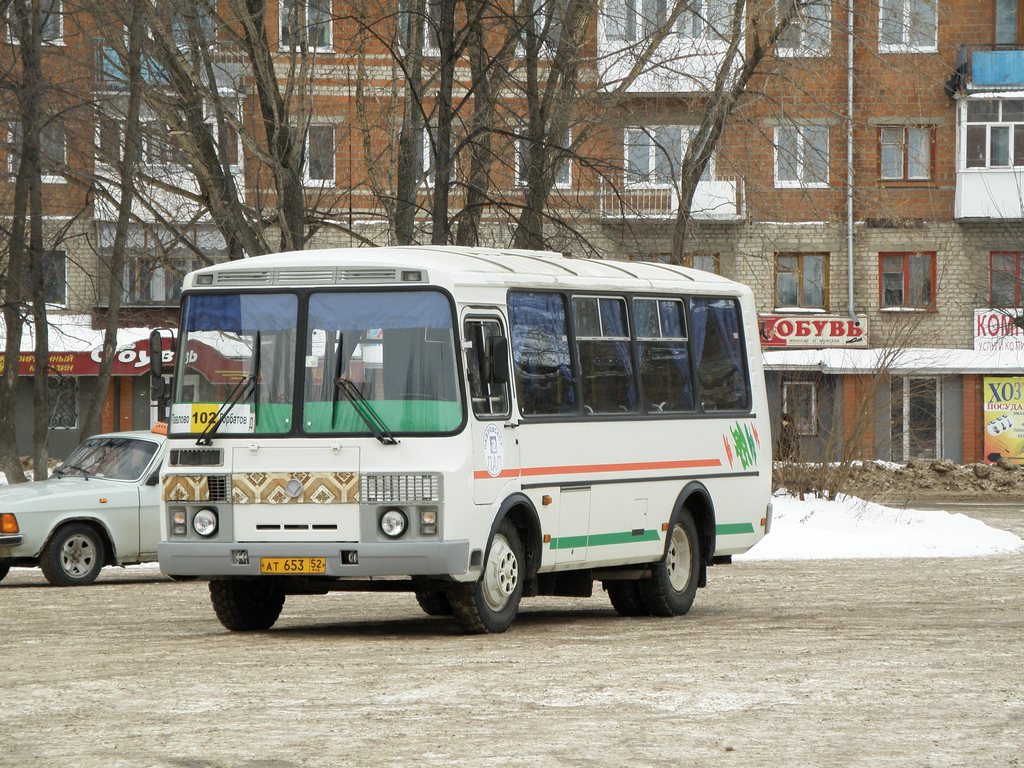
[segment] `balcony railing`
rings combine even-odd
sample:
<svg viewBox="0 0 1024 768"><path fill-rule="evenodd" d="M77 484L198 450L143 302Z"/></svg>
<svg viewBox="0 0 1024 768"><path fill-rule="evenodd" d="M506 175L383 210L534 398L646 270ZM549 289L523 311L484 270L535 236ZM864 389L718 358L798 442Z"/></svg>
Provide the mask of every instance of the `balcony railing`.
<svg viewBox="0 0 1024 768"><path fill-rule="evenodd" d="M128 72L118 50L107 44L103 38L96 38L94 42L95 57L94 78L96 91L105 92L124 92L127 88ZM232 46L220 44L210 50L211 62L218 81L218 86L222 88L234 85L246 61L244 53L239 49ZM168 75L162 66L152 57L144 56L141 63L141 78L149 85L168 85ZM201 79L205 80L206 76L204 71Z"/></svg>
<svg viewBox="0 0 1024 768"><path fill-rule="evenodd" d="M601 218L642 219L670 219L676 216L679 206L678 190L674 187L645 185L627 186L617 186L603 179L601 190ZM736 221L744 217L743 185L741 179L717 179L698 183L691 207L691 217L699 220Z"/></svg>
<svg viewBox="0 0 1024 768"><path fill-rule="evenodd" d="M1024 48L1016 46L963 46L961 53L961 60L965 69L965 83L968 90L991 89L1015 89L1024 87Z"/></svg>

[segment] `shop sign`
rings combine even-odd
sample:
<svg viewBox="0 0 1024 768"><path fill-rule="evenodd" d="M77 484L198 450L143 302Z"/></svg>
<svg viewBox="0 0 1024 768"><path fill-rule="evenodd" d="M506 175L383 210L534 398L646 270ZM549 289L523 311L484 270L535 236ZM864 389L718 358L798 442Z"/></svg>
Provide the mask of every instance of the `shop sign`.
<svg viewBox="0 0 1024 768"><path fill-rule="evenodd" d="M96 376L99 372L102 350L98 347L90 351L62 352L50 352L47 367L47 375L80 376ZM117 349L112 375L131 376L147 373L150 367L149 339L144 339ZM19 356L19 376L34 376L36 369L34 352L21 352ZM163 352L163 361L165 368L173 364L173 351L166 348ZM5 356L0 352L0 374L4 369Z"/></svg>
<svg viewBox="0 0 1024 768"><path fill-rule="evenodd" d="M866 347L868 343L868 321L866 316L858 315L853 319L848 316L814 315L761 315L758 319L762 347L769 348L815 347Z"/></svg>
<svg viewBox="0 0 1024 768"><path fill-rule="evenodd" d="M1004 309L974 309L974 351L997 351L1001 350L1018 351L1024 350L1024 329L1016 324L1021 321L1022 311L1018 309L1008 308Z"/></svg>
<svg viewBox="0 0 1024 768"><path fill-rule="evenodd" d="M1001 458L1005 458L1016 464L1024 464L1024 377L983 377L984 458L992 464Z"/></svg>

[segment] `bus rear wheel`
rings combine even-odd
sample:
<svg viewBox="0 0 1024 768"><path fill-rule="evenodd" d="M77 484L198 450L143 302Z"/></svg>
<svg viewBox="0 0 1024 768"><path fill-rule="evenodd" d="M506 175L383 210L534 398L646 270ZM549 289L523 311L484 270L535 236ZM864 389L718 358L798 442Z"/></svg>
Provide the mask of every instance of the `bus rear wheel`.
<svg viewBox="0 0 1024 768"><path fill-rule="evenodd" d="M501 524L491 541L481 578L473 583L455 583L448 585L447 593L453 614L463 630L469 633L498 633L506 631L514 621L522 595L525 575L524 568L525 561L524 550L517 530L507 518Z"/></svg>
<svg viewBox="0 0 1024 768"><path fill-rule="evenodd" d="M279 617L285 601L285 595L280 586L274 583L272 578L261 578L244 580L210 580L209 585L211 600L217 617L224 627L232 631L254 631L270 629Z"/></svg>
<svg viewBox="0 0 1024 768"><path fill-rule="evenodd" d="M690 512L683 508L670 530L665 553L662 559L653 565L651 576L638 582L639 593L645 607L650 614L661 616L675 616L687 613L693 604L698 586L700 570L700 550L697 529Z"/></svg>

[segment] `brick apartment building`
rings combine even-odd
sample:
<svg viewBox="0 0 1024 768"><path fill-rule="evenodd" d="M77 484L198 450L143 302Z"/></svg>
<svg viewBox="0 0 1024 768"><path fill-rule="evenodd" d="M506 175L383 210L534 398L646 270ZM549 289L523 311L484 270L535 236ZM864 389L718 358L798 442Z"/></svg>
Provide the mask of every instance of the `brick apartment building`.
<svg viewBox="0 0 1024 768"><path fill-rule="evenodd" d="M802 458L864 457L898 461L944 456L963 463L1005 457L1024 463L1024 424L1013 425L1015 409L1024 414L1024 342L1014 321L1024 301L1024 37L1024 10L1013 0L822 0L805 5L761 66L729 122L694 195L686 261L752 285L757 296L774 416L788 410L799 428ZM708 110L714 75L725 61L732 0L691 0L678 14L672 0L605 0L588 29L582 64L584 91L563 142L575 150L555 170L547 236L551 248L612 258L668 259L679 198L674 178L693 127ZM307 205L316 205L321 222L306 247L389 242L397 123L403 101L396 57L409 2L297 0L312 57L304 167ZM102 18L51 0L44 59L55 100L89 93L89 107L69 106L42 136L50 166L43 183L56 323L63 314L102 316L109 301L108 286L97 278L113 246L117 191L111 188L123 139L125 79ZM211 215L189 194L168 191L168 177L192 190L176 143L182 133L144 105L143 170L124 272L124 325L172 325L180 275L201 262L228 258L229 245ZM509 215L527 182L520 126L525 98L509 84L508 115L494 136L493 202L483 217L481 245L509 245ZM275 195L251 140L216 127L218 145L229 146L229 171L252 206ZM122 367L110 396L106 427L147 426L147 380ZM236 105L239 130L254 124L259 107L242 58L226 47L216 64L231 75L222 95ZM82 368L53 382L64 443L74 444L80 406L92 388ZM292 1L267 4L267 32L280 73L291 63ZM429 243L428 214L436 186L430 154L436 108L427 105L417 238ZM667 22L672 28L650 54L650 65L626 88L615 88L647 31ZM748 51L786 3L767 0L745 8L743 47ZM454 159L451 209L465 205L469 163L464 143ZM439 0L426 0L424 71L433 73ZM6 168L11 171L18 124L8 109ZM566 5L552 0L541 5L548 33ZM10 33L0 44L9 70L18 47ZM468 63L462 61L455 93L465 99ZM0 183L0 206L8 207L12 185ZM85 342L63 352L88 354Z"/></svg>

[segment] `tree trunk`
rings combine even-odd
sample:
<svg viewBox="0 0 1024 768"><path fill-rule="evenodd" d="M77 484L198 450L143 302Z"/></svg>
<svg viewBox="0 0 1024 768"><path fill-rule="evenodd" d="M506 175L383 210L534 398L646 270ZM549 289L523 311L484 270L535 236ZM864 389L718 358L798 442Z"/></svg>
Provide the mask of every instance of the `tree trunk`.
<svg viewBox="0 0 1024 768"><path fill-rule="evenodd" d="M395 238L399 246L415 243L415 218L417 207L417 195L423 168L423 106L421 102L422 90L422 54L424 31L425 0L409 0L408 11L408 24L405 42L406 50L405 62L406 86L398 151L396 189Z"/></svg>

